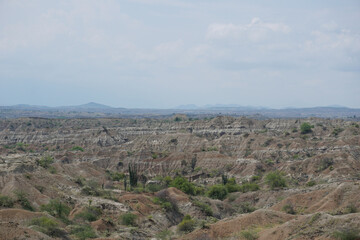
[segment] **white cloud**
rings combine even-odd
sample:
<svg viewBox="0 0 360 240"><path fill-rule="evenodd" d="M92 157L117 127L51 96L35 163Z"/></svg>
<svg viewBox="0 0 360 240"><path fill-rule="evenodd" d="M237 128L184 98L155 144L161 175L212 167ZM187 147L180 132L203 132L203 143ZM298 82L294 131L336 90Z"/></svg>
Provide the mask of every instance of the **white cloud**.
<svg viewBox="0 0 360 240"><path fill-rule="evenodd" d="M266 37L270 33L276 32L281 33L286 33L290 32L290 27L282 23L278 23L264 22L257 18L253 18L249 24L238 24L238 25L230 23L228 24L220 24L218 23L209 25L207 32L207 39L218 39L233 38L237 39L240 38L244 38L253 41L258 41Z"/></svg>

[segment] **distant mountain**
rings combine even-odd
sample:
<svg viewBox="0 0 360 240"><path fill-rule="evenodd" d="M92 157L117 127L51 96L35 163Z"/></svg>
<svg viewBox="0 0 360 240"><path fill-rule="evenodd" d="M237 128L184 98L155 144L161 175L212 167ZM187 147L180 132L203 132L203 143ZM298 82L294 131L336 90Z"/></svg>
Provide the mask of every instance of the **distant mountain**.
<svg viewBox="0 0 360 240"><path fill-rule="evenodd" d="M111 109L112 107L105 105L93 102L90 102L85 104L72 106L57 107L59 108L63 108L80 109Z"/></svg>
<svg viewBox="0 0 360 240"><path fill-rule="evenodd" d="M199 109L199 107L197 105L193 104L189 104L185 105L181 105L174 108L177 109L184 109L188 110Z"/></svg>

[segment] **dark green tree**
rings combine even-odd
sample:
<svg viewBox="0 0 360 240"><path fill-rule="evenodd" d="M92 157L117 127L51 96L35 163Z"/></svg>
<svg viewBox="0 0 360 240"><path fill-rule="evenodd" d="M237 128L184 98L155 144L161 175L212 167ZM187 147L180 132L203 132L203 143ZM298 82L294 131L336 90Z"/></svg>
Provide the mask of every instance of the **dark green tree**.
<svg viewBox="0 0 360 240"><path fill-rule="evenodd" d="M138 178L139 180L138 171L138 167L137 163L131 162L130 162L128 167L129 169L129 173L130 187L132 188L137 186Z"/></svg>

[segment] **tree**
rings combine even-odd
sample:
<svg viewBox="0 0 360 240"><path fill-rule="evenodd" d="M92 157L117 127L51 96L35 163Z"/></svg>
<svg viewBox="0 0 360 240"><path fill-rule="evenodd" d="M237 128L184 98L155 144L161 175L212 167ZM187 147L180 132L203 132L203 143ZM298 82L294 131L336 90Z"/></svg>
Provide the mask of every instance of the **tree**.
<svg viewBox="0 0 360 240"><path fill-rule="evenodd" d="M208 195L210 198L222 200L225 199L228 193L226 187L223 185L213 185L210 189L208 193Z"/></svg>
<svg viewBox="0 0 360 240"><path fill-rule="evenodd" d="M192 158L191 163L191 168L193 172L196 166L197 160L197 155L196 155Z"/></svg>
<svg viewBox="0 0 360 240"><path fill-rule="evenodd" d="M132 188L137 186L138 178L139 178L138 175L138 167L137 163L129 163L128 169L129 167L129 173L130 187Z"/></svg>
<svg viewBox="0 0 360 240"><path fill-rule="evenodd" d="M278 171L274 171L267 174L265 178L266 182L270 187L271 189L280 188L286 187L286 180L283 176L283 173L282 173Z"/></svg>
<svg viewBox="0 0 360 240"><path fill-rule="evenodd" d="M313 126L306 122L305 122L301 124L300 128L301 130L301 134L306 134L312 132L312 130Z"/></svg>

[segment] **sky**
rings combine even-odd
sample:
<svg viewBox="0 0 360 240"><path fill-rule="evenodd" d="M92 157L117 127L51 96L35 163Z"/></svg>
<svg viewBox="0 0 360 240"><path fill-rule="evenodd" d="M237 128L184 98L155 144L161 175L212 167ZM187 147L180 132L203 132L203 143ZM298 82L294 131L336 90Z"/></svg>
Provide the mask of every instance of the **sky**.
<svg viewBox="0 0 360 240"><path fill-rule="evenodd" d="M233 0L86 0L0 0L0 105L28 104L53 106L76 105L95 102L115 107L140 108L170 108L181 105L234 104L245 106L260 106L273 108L326 106L335 105L360 108L360 1L304 0L245 1Z"/></svg>

